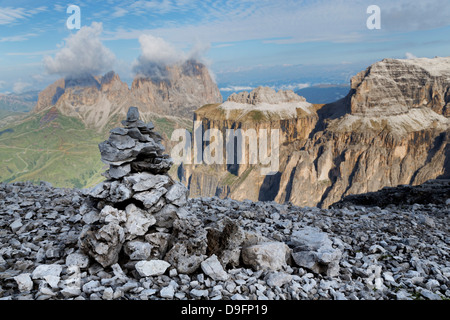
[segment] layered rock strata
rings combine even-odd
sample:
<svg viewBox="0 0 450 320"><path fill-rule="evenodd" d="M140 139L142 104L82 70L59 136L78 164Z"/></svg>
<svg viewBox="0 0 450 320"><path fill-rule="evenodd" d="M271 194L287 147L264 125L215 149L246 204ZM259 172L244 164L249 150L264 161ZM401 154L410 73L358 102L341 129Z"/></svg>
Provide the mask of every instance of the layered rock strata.
<svg viewBox="0 0 450 320"><path fill-rule="evenodd" d="M129 106L133 105L139 107L142 118L149 119L156 114L160 116L192 119L192 112L205 104L222 102L222 97L216 84L211 77L206 66L194 60L188 60L183 63L170 66L159 67L164 73L164 77L158 77L153 74L140 74L136 76L130 88L113 70L103 76L86 76L79 78L59 79L40 93L38 101L33 111L38 113L53 106L64 115L77 118L90 128L101 129L108 128L111 123L116 124L117 120L125 115Z"/></svg>
<svg viewBox="0 0 450 320"><path fill-rule="evenodd" d="M267 142L269 154L274 130L278 130L279 138L275 144L280 147L280 172L284 169L286 158L290 155L282 149L287 145L294 145L298 148L302 147L317 124L319 118L313 105L291 91L276 91L270 88L260 87L250 92L245 92L231 95L225 103L207 105L194 112L194 122L201 123L203 133L211 129L218 129L226 141L228 129L234 132L240 130L249 135L253 132L258 139L261 133L267 133ZM221 165L183 165L181 179L188 186L191 197L204 196L212 196L229 197L241 200L247 199L260 200L274 200L278 190L268 190L264 188L266 178L277 181L279 174L272 177L265 177L260 174L259 166L251 163L250 156L250 150L256 150L256 156L260 159L259 139L256 144L246 137L243 142L246 158L240 163L235 159L230 165L225 158ZM226 154L225 148L222 154ZM243 180L247 181L241 184Z"/></svg>
<svg viewBox="0 0 450 320"><path fill-rule="evenodd" d="M196 118L202 121L204 130L215 128L263 127L286 128L280 140L280 162L278 174L271 176L260 176L259 166L251 165L222 167L212 172L203 166L186 167L184 173L184 183L189 186L192 196L213 196L228 197L239 200L274 200L281 203L290 202L299 206L314 206L327 207L349 195L376 191L382 188L408 184L419 185L431 179L450 177L450 169L448 104L450 100L450 58L422 59L406 60L386 59L376 63L351 79L351 89L347 97L337 102L325 105L315 105L287 118L289 108L280 108L276 102L282 99L284 106L292 96L261 89L233 96L226 103L213 107L204 107L196 112ZM265 104L266 113L259 113L258 118L241 115L254 115L257 109L254 104Z"/></svg>

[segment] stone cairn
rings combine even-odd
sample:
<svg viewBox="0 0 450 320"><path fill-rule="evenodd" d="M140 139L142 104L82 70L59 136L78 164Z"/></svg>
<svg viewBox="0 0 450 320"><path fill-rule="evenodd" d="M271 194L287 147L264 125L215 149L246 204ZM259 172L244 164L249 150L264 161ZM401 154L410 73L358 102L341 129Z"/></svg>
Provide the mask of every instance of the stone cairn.
<svg viewBox="0 0 450 320"><path fill-rule="evenodd" d="M186 246L181 245L182 241L174 246L177 228L191 229L195 238L195 226L187 225L179 222L185 220L195 224L195 220L188 219L189 213L183 208L187 201L187 190L185 186L175 181L167 174L174 161L164 153L165 148L161 145L162 137L154 131L154 127L151 122L147 124L139 119L139 110L135 107L130 107L126 120L121 122L124 127L111 130L109 139L99 144L102 161L111 167L103 175L108 179L86 192L87 199L80 209L85 217L85 225L79 239L79 247L105 268L118 263L126 268L135 270L142 276L161 274L171 265L183 270L183 262L192 269L197 268L204 257L189 257ZM200 252L205 252L206 248L200 248ZM177 224L174 229L174 223L177 219ZM166 254L168 250L173 251Z"/></svg>

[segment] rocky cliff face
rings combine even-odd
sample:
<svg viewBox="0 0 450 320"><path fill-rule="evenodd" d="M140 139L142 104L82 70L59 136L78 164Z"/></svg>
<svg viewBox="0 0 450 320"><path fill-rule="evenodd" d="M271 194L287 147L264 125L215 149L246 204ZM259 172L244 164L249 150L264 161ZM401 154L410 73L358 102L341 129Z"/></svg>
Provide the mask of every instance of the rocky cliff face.
<svg viewBox="0 0 450 320"><path fill-rule="evenodd" d="M193 120L201 122L204 133L210 129L219 129L226 141L226 130L239 130L248 133L253 130L258 140L258 146L255 153L258 158L259 150L260 135L264 129L267 133L267 145L269 149L273 138L273 130L278 130L279 134L278 145L294 145L301 146L305 144L310 134L315 127L319 119L313 105L306 102L304 98L297 95L291 91L282 91L276 92L269 88L260 87L249 93L245 92L231 95L225 103L204 106L195 112ZM225 145L223 152L224 156L223 165L191 165L183 166L183 179L189 186L191 197L216 195L224 197L229 196L238 199L269 199L273 190L264 193L262 187L265 177L259 174L259 167L251 162L250 155L251 151L250 140L245 139L245 160L240 165L235 158L232 164L227 163ZM287 153L281 153L279 157L284 158ZM285 161L281 161L282 166Z"/></svg>
<svg viewBox="0 0 450 320"><path fill-rule="evenodd" d="M295 134L290 139L283 135L280 151L280 168L276 175L264 177L258 174L257 166L250 166L247 171L236 176L226 188L217 187L216 195L241 199L260 200L275 200L282 203L289 202L301 206L317 206L327 207L348 195L376 191L384 187L405 184L420 184L430 179L448 176L449 160L449 123L447 110L449 99L450 58L399 60L387 59L373 65L353 78L351 82L352 88L348 96L338 102L310 109L311 113L291 117L289 123L298 123L302 130L294 130ZM197 177L205 181L206 170L195 168L189 172L191 176L186 181L199 185ZM206 115L202 120L204 126L221 124ZM248 100L242 105L243 97L234 97L226 103L236 103L237 98L244 111L247 102L253 99ZM269 117L265 120L268 126L272 119L283 127L281 117ZM227 127L238 127L243 125L237 120L233 123L227 123ZM204 193L194 188L194 195ZM264 96L253 92L252 96ZM225 113L221 121L227 121ZM215 189L208 185L205 190ZM263 125L258 120L256 126ZM278 109L274 104L272 110ZM271 100L266 97L269 105Z"/></svg>
<svg viewBox="0 0 450 320"><path fill-rule="evenodd" d="M102 129L110 122L123 117L131 105L138 107L144 119L148 120L152 114L163 116L187 117L191 119L192 112L201 106L210 103L217 103L223 100L216 85L210 76L207 68L202 64L191 60L183 64L167 67L166 73L167 77L158 79L137 77L133 83L131 89L120 78L116 73L111 72L99 77L87 76L83 78L71 79L60 79L40 93L39 100L34 111L39 112L54 105L62 114L80 119L89 127Z"/></svg>
<svg viewBox="0 0 450 320"><path fill-rule="evenodd" d="M133 82L131 90L136 103L151 109L151 111L161 114L175 116L192 117L192 113L202 105L222 102L222 97L218 88L212 79L207 69L204 65L193 60L189 60L180 65L173 65L164 69L164 78L158 78L154 79L146 77L137 77Z"/></svg>
<svg viewBox="0 0 450 320"><path fill-rule="evenodd" d="M386 59L373 65L360 73L351 80L351 87L355 92L351 100L351 113L366 116L395 115L402 114L413 108L428 108L439 114L448 115L448 104L450 100L450 58L440 58L430 59L422 58L405 60Z"/></svg>

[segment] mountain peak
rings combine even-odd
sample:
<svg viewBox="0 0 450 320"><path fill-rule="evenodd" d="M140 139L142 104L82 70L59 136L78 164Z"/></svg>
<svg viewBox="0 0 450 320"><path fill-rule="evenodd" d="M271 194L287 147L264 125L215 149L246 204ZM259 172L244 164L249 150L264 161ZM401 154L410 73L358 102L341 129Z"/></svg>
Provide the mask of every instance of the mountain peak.
<svg viewBox="0 0 450 320"><path fill-rule="evenodd" d="M286 103L305 102L306 99L296 94L290 90L285 91L281 90L277 92L273 89L268 87L264 87L260 86L249 93L247 91L231 94L227 101L236 103L256 105L262 103L275 104Z"/></svg>
<svg viewBox="0 0 450 320"><path fill-rule="evenodd" d="M354 90L351 99L351 113L355 115L374 116L398 115L403 114L414 108L428 108L441 115L450 116L449 104L450 98L450 57L430 59L426 58L408 59L385 59L372 65L352 78L350 87Z"/></svg>

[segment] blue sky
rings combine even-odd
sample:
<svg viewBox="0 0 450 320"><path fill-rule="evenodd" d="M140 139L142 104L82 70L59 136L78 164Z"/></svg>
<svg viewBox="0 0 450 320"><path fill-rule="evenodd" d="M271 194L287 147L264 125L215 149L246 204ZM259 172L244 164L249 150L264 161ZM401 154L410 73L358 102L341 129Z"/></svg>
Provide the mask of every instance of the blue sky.
<svg viewBox="0 0 450 320"><path fill-rule="evenodd" d="M348 82L351 76L373 63L384 58L450 56L450 1L434 0L423 1L397 0L335 0L275 1L255 0L195 1L191 0L117 1L42 1L0 0L0 92L17 92L43 88L54 80L71 72L67 66L71 65L73 70L86 68L100 74L114 69L127 83L133 79L136 64L158 58L154 50L166 55L160 59L195 56L207 64L212 71L220 87L251 86L262 84L274 84L278 86L293 84L338 83ZM81 8L81 25L85 35L76 37L78 31L66 28L66 21L70 15L65 11L71 3ZM381 10L381 30L369 30L366 25L368 5L378 5Z"/></svg>

